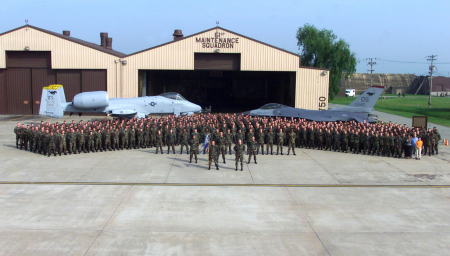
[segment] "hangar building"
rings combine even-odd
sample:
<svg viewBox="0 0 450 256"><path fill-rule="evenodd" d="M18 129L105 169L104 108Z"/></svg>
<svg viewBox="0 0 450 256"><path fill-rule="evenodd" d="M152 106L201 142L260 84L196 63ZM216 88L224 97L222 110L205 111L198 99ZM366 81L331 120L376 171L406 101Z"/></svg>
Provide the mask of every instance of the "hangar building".
<svg viewBox="0 0 450 256"><path fill-rule="evenodd" d="M181 30L175 30L173 41L128 55L112 49L112 40L107 33L100 33L100 44L95 44L71 37L69 31L65 31L61 34L28 25L0 34L0 114L38 114L42 87L55 83L64 85L67 101L71 101L74 95L80 92L106 90L110 97L131 97L157 95L161 93L174 91L180 93L187 99L204 107L212 106L213 112L233 111L242 111L259 107L265 103L276 102L295 107L315 110L327 108L328 96L329 72L325 69L302 67L299 55L281 49L219 27L215 27L196 34L184 37Z"/></svg>

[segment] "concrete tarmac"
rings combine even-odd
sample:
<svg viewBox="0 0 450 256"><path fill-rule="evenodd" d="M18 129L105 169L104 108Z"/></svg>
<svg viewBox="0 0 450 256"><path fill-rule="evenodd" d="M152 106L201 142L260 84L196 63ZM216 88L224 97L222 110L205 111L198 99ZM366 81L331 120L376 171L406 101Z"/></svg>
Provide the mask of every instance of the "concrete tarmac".
<svg viewBox="0 0 450 256"><path fill-rule="evenodd" d="M128 150L53 157L46 157L15 148L13 129L17 121L38 123L42 117L31 116L23 117L0 116L0 236L0 255L286 255L448 255L450 251L450 163L450 148L440 144L439 156L424 156L421 161L301 149L296 149L297 155L279 155L258 155L258 164L244 164L244 171L234 171L234 156L226 155L226 164L220 163L220 170L207 170L207 155L199 156L198 164L190 164L186 153L180 154L178 146L176 154L154 154L155 149ZM80 117L67 119L78 121ZM43 121L57 121L49 118Z"/></svg>

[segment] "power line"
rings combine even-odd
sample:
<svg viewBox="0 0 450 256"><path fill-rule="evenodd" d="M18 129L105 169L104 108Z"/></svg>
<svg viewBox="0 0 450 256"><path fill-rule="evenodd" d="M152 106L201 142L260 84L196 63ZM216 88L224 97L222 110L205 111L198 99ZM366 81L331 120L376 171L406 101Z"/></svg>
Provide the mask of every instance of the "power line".
<svg viewBox="0 0 450 256"><path fill-rule="evenodd" d="M422 62L406 61L394 60L384 59L378 58L378 60L386 62L404 63L411 64L427 64L427 65L430 63L426 62ZM450 62L443 62L439 63L433 63L436 64L440 64L438 65L446 64L450 64Z"/></svg>

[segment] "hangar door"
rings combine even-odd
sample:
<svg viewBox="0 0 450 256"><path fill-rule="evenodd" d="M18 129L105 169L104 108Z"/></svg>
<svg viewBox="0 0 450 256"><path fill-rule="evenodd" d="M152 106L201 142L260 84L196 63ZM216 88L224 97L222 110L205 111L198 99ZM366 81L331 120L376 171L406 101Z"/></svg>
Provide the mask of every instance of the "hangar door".
<svg viewBox="0 0 450 256"><path fill-rule="evenodd" d="M197 70L240 70L240 54L218 53L195 53L194 58L194 69Z"/></svg>
<svg viewBox="0 0 450 256"><path fill-rule="evenodd" d="M26 115L39 113L39 109L42 91L42 88L51 84L63 84L67 101L71 101L75 94L85 91L106 91L107 87L106 81L106 70L62 70L51 69L51 52L15 51L6 51L6 70L0 70L0 114L19 114Z"/></svg>

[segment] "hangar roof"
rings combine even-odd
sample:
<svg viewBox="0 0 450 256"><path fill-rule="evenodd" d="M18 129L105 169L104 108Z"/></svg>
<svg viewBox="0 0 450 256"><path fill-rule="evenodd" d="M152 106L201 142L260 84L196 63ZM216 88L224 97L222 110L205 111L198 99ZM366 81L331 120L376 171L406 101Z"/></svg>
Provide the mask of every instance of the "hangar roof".
<svg viewBox="0 0 450 256"><path fill-rule="evenodd" d="M191 35L184 37L181 39L177 41L172 41L155 46L127 55L130 56L137 54L154 49L163 46L181 41L191 37L193 37L206 32L218 29L228 32L255 42L261 44L265 45L270 47L287 53L301 58L301 56L297 54L291 52L274 46L260 41L254 39L235 32L225 29L221 27L217 26Z"/></svg>
<svg viewBox="0 0 450 256"><path fill-rule="evenodd" d="M33 26L29 25L25 25L9 31L5 32L1 34L0 35L1 36L8 33L27 27L29 27L42 32L61 38L81 45L100 51L109 54L122 58L127 56L126 54L113 50L105 48L106 47L89 42L69 36L43 29Z"/></svg>

